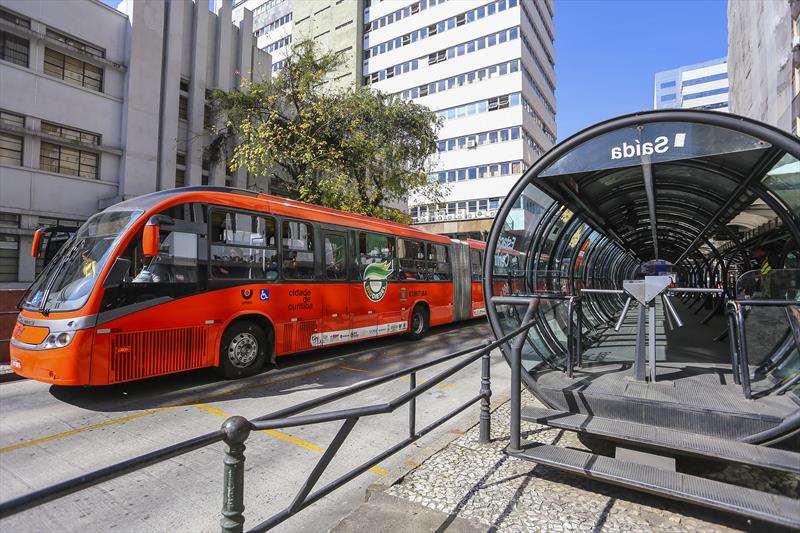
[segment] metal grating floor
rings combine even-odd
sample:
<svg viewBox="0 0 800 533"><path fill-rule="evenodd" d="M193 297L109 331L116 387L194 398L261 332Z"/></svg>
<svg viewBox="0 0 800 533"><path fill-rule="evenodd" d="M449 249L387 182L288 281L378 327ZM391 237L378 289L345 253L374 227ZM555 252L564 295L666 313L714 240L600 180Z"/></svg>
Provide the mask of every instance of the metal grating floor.
<svg viewBox="0 0 800 533"><path fill-rule="evenodd" d="M543 444L527 446L522 452L513 454L517 457L591 478L671 498L767 521L792 528L800 528L800 507L797 500L741 487L636 463L624 461L576 450Z"/></svg>

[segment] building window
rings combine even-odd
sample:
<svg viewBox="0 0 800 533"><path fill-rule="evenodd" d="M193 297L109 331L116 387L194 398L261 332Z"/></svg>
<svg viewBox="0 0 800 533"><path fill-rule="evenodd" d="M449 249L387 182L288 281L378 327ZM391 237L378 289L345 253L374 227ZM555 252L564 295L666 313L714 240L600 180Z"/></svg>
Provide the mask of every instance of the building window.
<svg viewBox="0 0 800 533"><path fill-rule="evenodd" d="M0 31L0 59L25 67L29 67L29 41L8 33Z"/></svg>
<svg viewBox="0 0 800 533"><path fill-rule="evenodd" d="M201 185L209 185L210 167L210 154L208 150L204 150L202 155L201 172Z"/></svg>
<svg viewBox="0 0 800 533"><path fill-rule="evenodd" d="M667 101L671 101L676 100L676 94L672 93L673 94L667 94L661 95L660 99L662 102Z"/></svg>
<svg viewBox="0 0 800 533"><path fill-rule="evenodd" d="M0 8L0 18L15 25L25 28L30 29L30 20L25 17L20 16Z"/></svg>
<svg viewBox="0 0 800 533"><path fill-rule="evenodd" d="M20 224L20 219L19 215L7 213L0 213L0 282L16 282L18 278L19 244L19 235L13 234L3 233L3 229L8 228L18 229Z"/></svg>
<svg viewBox="0 0 800 533"><path fill-rule="evenodd" d="M16 166L22 166L23 146L23 137L6 132L0 132L0 164ZM24 128L24 117L14 114L2 111L0 114L0 126L9 126L17 128Z"/></svg>
<svg viewBox="0 0 800 533"><path fill-rule="evenodd" d="M41 122L41 128L42 132L69 141L86 144L96 145L100 145L100 135L82 131L46 122Z"/></svg>
<svg viewBox="0 0 800 533"><path fill-rule="evenodd" d="M23 137L2 132L0 132L0 164L16 166L22 166L23 146Z"/></svg>
<svg viewBox="0 0 800 533"><path fill-rule="evenodd" d="M55 51L46 47L45 52L44 72L49 75L58 78L75 85L82 86L95 91L102 91L102 84L103 72L102 68L90 64Z"/></svg>
<svg viewBox="0 0 800 533"><path fill-rule="evenodd" d="M98 179L98 154L75 148L57 145L46 142L42 142L40 152L40 168L43 170L63 174L93 179Z"/></svg>
<svg viewBox="0 0 800 533"><path fill-rule="evenodd" d="M447 50L441 50L428 56L428 64L431 65L447 60Z"/></svg>
<svg viewBox="0 0 800 533"><path fill-rule="evenodd" d="M105 50L80 41L49 28L46 31L46 36L59 42L63 45L74 50L102 59L105 59Z"/></svg>
<svg viewBox="0 0 800 533"><path fill-rule="evenodd" d="M179 151L176 155L176 174L175 187L183 187L186 185L185 180L186 154Z"/></svg>
<svg viewBox="0 0 800 533"><path fill-rule="evenodd" d="M189 81L184 79L180 79L180 85L178 115L179 120L188 120L188 111L189 105L188 101Z"/></svg>

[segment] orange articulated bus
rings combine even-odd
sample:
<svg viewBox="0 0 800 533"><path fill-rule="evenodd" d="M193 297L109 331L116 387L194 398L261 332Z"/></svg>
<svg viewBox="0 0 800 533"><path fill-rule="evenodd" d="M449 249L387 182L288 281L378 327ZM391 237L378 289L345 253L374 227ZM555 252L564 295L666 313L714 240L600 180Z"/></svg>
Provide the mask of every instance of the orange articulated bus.
<svg viewBox="0 0 800 533"><path fill-rule="evenodd" d="M50 383L65 385L105 385L205 367L217 367L226 378L251 376L277 356L386 335L405 334L413 340L424 336L429 327L485 315L481 286L484 242L458 241L407 226L247 191L218 187L191 187L153 193L123 202L92 216L62 248L33 284L20 304L21 311L11 340L11 367L20 375Z"/></svg>

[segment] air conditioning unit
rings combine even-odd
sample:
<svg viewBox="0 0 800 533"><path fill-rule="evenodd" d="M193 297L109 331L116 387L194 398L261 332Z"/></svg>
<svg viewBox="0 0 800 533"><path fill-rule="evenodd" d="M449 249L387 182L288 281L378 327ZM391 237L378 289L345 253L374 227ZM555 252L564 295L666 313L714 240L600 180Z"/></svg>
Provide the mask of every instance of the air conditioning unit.
<svg viewBox="0 0 800 533"><path fill-rule="evenodd" d="M475 149L477 146L477 141L474 139L468 139L466 144L468 149Z"/></svg>
<svg viewBox="0 0 800 533"><path fill-rule="evenodd" d="M456 215L452 214L448 214L446 218L448 220L455 220Z"/></svg>
<svg viewBox="0 0 800 533"><path fill-rule="evenodd" d="M482 210L478 210L476 214L477 218L485 218L486 216L486 212Z"/></svg>

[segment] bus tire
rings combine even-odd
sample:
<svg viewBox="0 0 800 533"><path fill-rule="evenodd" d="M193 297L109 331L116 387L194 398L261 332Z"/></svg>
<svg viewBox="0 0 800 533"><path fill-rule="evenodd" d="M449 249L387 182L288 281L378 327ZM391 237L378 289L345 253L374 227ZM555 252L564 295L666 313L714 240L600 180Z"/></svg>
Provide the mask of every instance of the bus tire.
<svg viewBox="0 0 800 533"><path fill-rule="evenodd" d="M416 305L413 310L410 321L410 328L406 336L412 340L418 340L424 337L428 333L430 319L428 309L423 305Z"/></svg>
<svg viewBox="0 0 800 533"><path fill-rule="evenodd" d="M259 372L266 362L269 350L268 339L262 327L250 320L234 322L230 325L223 334L220 346L220 362L218 368L219 374L227 379L237 379L252 376Z"/></svg>

